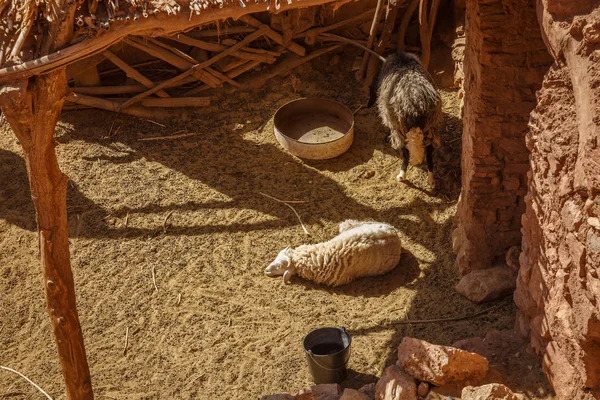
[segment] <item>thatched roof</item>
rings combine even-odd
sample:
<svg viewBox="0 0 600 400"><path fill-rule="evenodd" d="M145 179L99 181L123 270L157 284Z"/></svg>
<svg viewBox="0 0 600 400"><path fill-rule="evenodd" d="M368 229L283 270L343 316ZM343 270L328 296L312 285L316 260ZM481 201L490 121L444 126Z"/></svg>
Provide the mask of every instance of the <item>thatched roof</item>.
<svg viewBox="0 0 600 400"><path fill-rule="evenodd" d="M66 18L73 19L70 24L73 28L73 39L96 36L116 25L134 23L140 19L163 14L167 16L176 15L183 12L191 18L196 15L235 4L242 8L246 6L243 0L189 0L185 1L165 0L74 0L74 5L70 4L72 0L1 0L0 5L0 23L1 39L7 48L0 59L0 64L19 58L28 37L48 33L49 27ZM269 0L254 0L255 3L265 3ZM70 12L69 7L73 7L75 12Z"/></svg>
<svg viewBox="0 0 600 400"><path fill-rule="evenodd" d="M0 67L0 83L41 73L102 51L130 34L156 36L179 33L209 22L230 18L236 19L245 14L268 11L276 13L292 8L305 7L332 2L336 0L0 0ZM46 43L59 25L69 28L69 40L56 48ZM337 0L342 4L353 0Z"/></svg>

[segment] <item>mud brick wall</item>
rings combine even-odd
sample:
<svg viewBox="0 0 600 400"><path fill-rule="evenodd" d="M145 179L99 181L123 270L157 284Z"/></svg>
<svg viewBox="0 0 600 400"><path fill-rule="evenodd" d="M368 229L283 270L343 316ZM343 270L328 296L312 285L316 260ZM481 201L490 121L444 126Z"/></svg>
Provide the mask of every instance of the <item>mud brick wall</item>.
<svg viewBox="0 0 600 400"><path fill-rule="evenodd" d="M542 39L534 2L525 0L469 0L466 4L466 44L464 66L465 83L464 126L462 149L462 191L457 212L457 228L453 234L453 245L460 271L463 275L473 270L490 267L498 259L503 259L508 248L521 242L521 215L525 212L526 174L529 169L529 153L525 144L525 135L530 113L535 105L535 92L540 88L543 77L552 61Z"/></svg>
<svg viewBox="0 0 600 400"><path fill-rule="evenodd" d="M559 399L600 399L600 125L600 7L597 1L543 0L538 5L543 36L554 59L554 64L545 77L535 110L532 114L526 141L531 154L526 211L523 217L523 238L519 272L514 299L520 310L517 317L517 330L531 341L532 346L543 358L543 368Z"/></svg>

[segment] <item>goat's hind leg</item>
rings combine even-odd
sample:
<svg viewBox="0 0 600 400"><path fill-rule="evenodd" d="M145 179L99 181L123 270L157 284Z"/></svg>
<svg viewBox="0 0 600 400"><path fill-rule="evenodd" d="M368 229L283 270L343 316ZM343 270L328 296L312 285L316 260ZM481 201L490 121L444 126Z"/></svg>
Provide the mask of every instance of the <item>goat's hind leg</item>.
<svg viewBox="0 0 600 400"><path fill-rule="evenodd" d="M426 157L428 173L428 184L433 188L435 188L435 182L433 174L433 146L429 144L426 148Z"/></svg>
<svg viewBox="0 0 600 400"><path fill-rule="evenodd" d="M399 173L395 178L399 181L403 181L408 167L409 161L409 152L408 150L405 146L402 150L403 158L400 172Z"/></svg>

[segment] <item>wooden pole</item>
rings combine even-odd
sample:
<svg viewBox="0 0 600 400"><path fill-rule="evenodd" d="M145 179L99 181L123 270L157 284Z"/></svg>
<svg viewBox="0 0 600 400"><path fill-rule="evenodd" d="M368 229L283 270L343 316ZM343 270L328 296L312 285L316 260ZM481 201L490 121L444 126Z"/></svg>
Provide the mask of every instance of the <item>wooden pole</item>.
<svg viewBox="0 0 600 400"><path fill-rule="evenodd" d="M168 63L183 71L188 70L195 64L182 58L174 53L148 41L144 42L144 40L140 38L132 36L124 39L124 42ZM214 88L218 87L221 83L220 81L205 71L195 70L192 75L210 86Z"/></svg>
<svg viewBox="0 0 600 400"><path fill-rule="evenodd" d="M383 0L378 0L377 7L373 19L369 35L366 46L367 48L371 49L375 40L377 33L377 27L381 18L383 10L382 4ZM367 68L370 56L370 54L366 51L365 51L362 58L360 67L355 76L357 80L361 80L363 77Z"/></svg>
<svg viewBox="0 0 600 400"><path fill-rule="evenodd" d="M283 74L315 58L344 46L344 44L337 44L332 46L319 49L307 54L303 57L300 57L294 54L290 54L263 75L251 78L245 86L256 89L264 85L269 80L276 76Z"/></svg>
<svg viewBox="0 0 600 400"><path fill-rule="evenodd" d="M55 126L63 105L67 85L65 68L44 75L20 81L0 88L0 106L4 115L15 133L23 149L30 185L32 199L35 207L40 249L43 280L48 311L66 386L68 400L93 400L91 381L80 324L77 312L73 277L70 262L66 200L66 193L68 177L61 172L56 158L54 134Z"/></svg>
<svg viewBox="0 0 600 400"><path fill-rule="evenodd" d="M412 0L403 17L400 27L398 31L397 42L397 51L402 52L406 50L405 38L408 27L411 19L414 13L419 5L419 0Z"/></svg>
<svg viewBox="0 0 600 400"><path fill-rule="evenodd" d="M388 4L389 7L384 24L382 33L375 49L375 53L382 55L389 44L394 27L399 7L403 2L405 0L398 0L393 4ZM367 70L365 83L369 87L377 74L379 60L370 56Z"/></svg>
<svg viewBox="0 0 600 400"><path fill-rule="evenodd" d="M428 0L420 0L419 11L420 35L422 51L421 60L423 66L427 69L429 64L430 56L431 41L435 24L440 1L438 0L432 0L432 6L428 14Z"/></svg>
<svg viewBox="0 0 600 400"><path fill-rule="evenodd" d="M317 38L320 34L343 27L348 25L355 24L364 20L372 16L376 13L376 9L371 9L366 11L361 14L325 27L316 28L310 29L304 33L300 34L305 37L305 43L308 45L314 45Z"/></svg>
<svg viewBox="0 0 600 400"><path fill-rule="evenodd" d="M66 199L68 177L60 171L54 148L56 144L54 137L55 127L63 105L67 87L66 70L63 66L44 75L28 78L12 79L0 88L0 107L4 116L11 126L23 149L33 203L35 208L44 288L47 308L62 370L68 400L93 400L92 386L80 322L78 317L73 276L70 263L69 238ZM67 0L54 0L53 5L55 10L61 10L60 16L51 21L41 43L40 53L43 58L70 43L73 36L74 17L78 2Z"/></svg>
<svg viewBox="0 0 600 400"><path fill-rule="evenodd" d="M224 51L221 53L206 61L195 65L183 73L160 84L149 90L134 97L122 105L123 109L150 95L163 88L181 81L195 72L211 65L223 58L233 53L242 47L243 47L259 37L265 34L270 28L266 26L262 26L254 32L246 37L240 42Z"/></svg>
<svg viewBox="0 0 600 400"><path fill-rule="evenodd" d="M306 49L303 47L292 41L290 42L289 46L285 46L283 36L269 27L263 24L255 18L249 15L246 15L240 18L242 21L255 28L260 29L266 27L266 36L268 37L277 43L287 48L291 51L300 56L304 56L306 53Z"/></svg>
<svg viewBox="0 0 600 400"><path fill-rule="evenodd" d="M120 102L84 95L71 93L66 100L73 103L89 107L97 108L114 112L119 112L141 118L150 119L163 119L167 116L165 114L159 115L156 110L151 110L147 108L138 106L131 107L121 110L120 109ZM168 100L173 98L169 98Z"/></svg>
<svg viewBox="0 0 600 400"><path fill-rule="evenodd" d="M156 86L151 80L147 78L132 67L127 64L127 63L110 51L106 50L103 54L106 58L114 64L125 72L128 77L133 79L140 83L147 88L151 88ZM155 93L160 97L171 97L164 91L162 90Z"/></svg>
<svg viewBox="0 0 600 400"><path fill-rule="evenodd" d="M208 51L217 52L221 52L227 49L228 47L218 44L207 42L189 37L183 34L179 34L168 38L174 41ZM274 62L276 56L267 51L256 51L259 49L254 49L247 47L243 47L239 50L231 55L246 60L255 60L270 63Z"/></svg>

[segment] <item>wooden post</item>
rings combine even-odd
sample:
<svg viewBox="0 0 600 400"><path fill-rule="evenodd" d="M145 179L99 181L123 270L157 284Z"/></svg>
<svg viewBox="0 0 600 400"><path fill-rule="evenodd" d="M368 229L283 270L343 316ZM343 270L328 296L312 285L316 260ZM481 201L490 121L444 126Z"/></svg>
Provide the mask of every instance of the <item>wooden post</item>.
<svg viewBox="0 0 600 400"><path fill-rule="evenodd" d="M398 31L397 42L397 52L402 52L406 50L405 38L408 27L411 19L414 13L419 5L419 0L412 0L403 17L400 27Z"/></svg>
<svg viewBox="0 0 600 400"><path fill-rule="evenodd" d="M70 261L66 196L68 177L61 172L56 158L54 133L56 124L62 108L67 89L66 69L62 67L46 74L25 79L20 78L7 81L0 89L0 109L11 126L23 149L33 203L35 208L46 302L60 361L68 400L93 400L92 386L80 324L77 311L74 284ZM72 41L75 10L81 3L69 0L55 0L53 4L54 10L60 10L58 17L53 17L42 37L40 53L43 57L64 47ZM3 53L11 43L5 41L0 43L0 49ZM34 53L23 51L20 56Z"/></svg>
<svg viewBox="0 0 600 400"><path fill-rule="evenodd" d="M375 52L382 55L389 44L398 12L399 7L403 2L405 0L398 0L394 3L390 2L383 28L383 30L378 43L375 49ZM378 67L380 61L374 57L370 57L369 60L366 75L365 84L369 87L377 75Z"/></svg>
<svg viewBox="0 0 600 400"><path fill-rule="evenodd" d="M438 0L432 0L431 10L428 13L428 8L429 0L420 0L419 9L420 36L422 49L421 62L425 69L427 69L429 64L431 41L435 24L440 1Z"/></svg>
<svg viewBox="0 0 600 400"><path fill-rule="evenodd" d="M67 84L65 68L47 74L20 81L0 88L0 106L4 115L15 133L23 149L30 184L31 194L36 213L44 285L48 311L56 343L69 400L93 400L91 381L82 334L77 312L73 277L70 262L66 200L66 193L68 177L61 172L54 149L55 145L54 131L65 97Z"/></svg>

